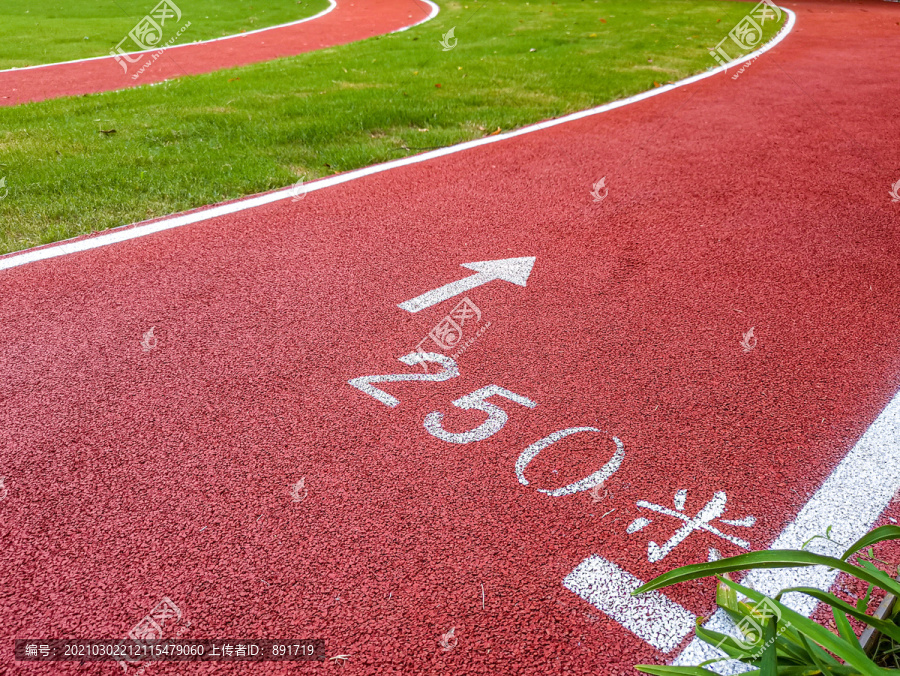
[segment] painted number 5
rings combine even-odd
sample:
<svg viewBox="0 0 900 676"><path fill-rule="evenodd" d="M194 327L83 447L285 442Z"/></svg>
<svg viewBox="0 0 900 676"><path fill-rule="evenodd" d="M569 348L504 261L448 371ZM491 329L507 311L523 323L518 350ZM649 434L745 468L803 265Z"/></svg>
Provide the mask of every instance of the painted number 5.
<svg viewBox="0 0 900 676"><path fill-rule="evenodd" d="M454 406L464 410L480 410L488 413L488 418L479 426L469 431L460 433L454 433L444 430L442 426L443 413L435 411L427 415L424 421L424 427L431 434L440 439L451 443L464 444L483 440L491 436L503 428L508 418L507 413L497 405L487 402L486 399L493 396L502 396L514 402L533 409L537 404L526 397L517 394L496 385L487 385L452 402Z"/></svg>

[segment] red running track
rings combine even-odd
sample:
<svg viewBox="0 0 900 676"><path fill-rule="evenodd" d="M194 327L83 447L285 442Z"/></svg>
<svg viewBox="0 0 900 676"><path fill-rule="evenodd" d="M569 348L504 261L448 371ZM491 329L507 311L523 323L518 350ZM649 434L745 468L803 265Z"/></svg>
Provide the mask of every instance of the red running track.
<svg viewBox="0 0 900 676"><path fill-rule="evenodd" d="M1 662L13 673L113 673L112 665L13 663L10 640L17 637L121 638L166 596L184 615L163 632L185 638L323 638L329 655L350 655L347 674L630 674L632 663L671 661L690 639L664 654L561 584L587 556L602 556L644 581L677 565L744 551L711 532L694 532L659 561L649 561L649 542L666 543L681 522L638 506L640 500L696 515L718 490L728 495L723 519L757 518L754 526L716 525L756 549L769 546L900 390L900 207L887 193L900 174L894 69L899 8L886 3L795 2L796 30L733 81L731 71L611 112L372 176L289 200L101 248L8 269L0 273L0 475L6 478L0 534ZM490 326L457 360L460 376L443 381L380 384L400 402L391 408L347 383L363 375L423 372L400 362L455 305L457 298L412 314L396 304L473 273L460 263L536 255L528 286L492 281L467 292ZM490 400L509 413L504 427L481 442L451 444L427 432L422 421L436 410L451 433L478 427L486 413L456 409L450 402L492 383L537 403L533 408L496 396ZM607 463L615 448L607 435L573 435L541 451L517 480L515 465L524 448L552 431L592 425L622 440L626 456L596 503L587 491L556 497L537 491L574 483ZM340 667L327 665L153 664L146 673L304 673ZM713 610L713 585L706 581L666 590L667 597L697 616ZM866 482L874 490L894 471L898 440L891 436L882 466L870 467ZM590 186L605 175L610 193L594 203ZM453 627L459 644L444 652L438 640ZM748 353L739 342L751 326L758 342ZM848 517L868 496L846 495ZM641 516L652 522L637 533L625 529ZM305 485L295 502L289 489L303 478ZM895 501L880 519L900 517Z"/></svg>
<svg viewBox="0 0 900 676"><path fill-rule="evenodd" d="M351 42L402 29L427 19L433 11L429 5L419 0L339 0L332 11L312 20L219 40L188 44L167 49L142 72L141 67L152 59L154 52L150 50L136 63L125 63L127 70L113 57L69 62L29 68L0 71L0 105L8 106L53 98L109 91L266 61ZM177 31L191 19L185 11L173 30ZM175 33L163 31L163 40L170 38ZM183 39L190 40L190 27L186 28ZM127 52L130 42L126 41L123 47Z"/></svg>

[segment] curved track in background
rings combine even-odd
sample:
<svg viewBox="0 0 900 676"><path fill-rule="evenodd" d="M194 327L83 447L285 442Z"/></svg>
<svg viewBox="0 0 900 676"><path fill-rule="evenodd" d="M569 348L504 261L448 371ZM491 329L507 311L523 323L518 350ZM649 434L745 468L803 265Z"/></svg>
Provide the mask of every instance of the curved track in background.
<svg viewBox="0 0 900 676"><path fill-rule="evenodd" d="M428 20L437 14L438 6L428 0L330 0L330 8L316 15L294 22L221 38L128 54L136 62L130 63L123 57L103 56L80 60L0 71L0 105L7 106L48 99L123 89L190 75L195 75L299 54L405 29ZM151 60L157 52L161 53L151 66L140 72L141 66ZM181 21L174 26L176 30L191 19L183 14ZM163 39L170 38L170 33L163 32Z"/></svg>
<svg viewBox="0 0 900 676"><path fill-rule="evenodd" d="M0 579L5 579L0 664L37 674L59 673L54 664L12 665L13 637L123 637L166 596L183 616L163 627L166 637L323 638L330 656L350 655L347 674L633 675L632 664L695 660L691 620L714 610L714 582L682 585L636 607L627 595L629 584L710 556L805 540L833 525L833 538L849 543L869 524L899 517L900 455L900 205L887 194L900 175L894 70L900 7L882 2L788 2L798 19L790 36L752 64L597 114L322 187L296 200L272 201L119 242L0 271L0 477ZM396 359L420 345L441 354L430 335L466 295L481 311L463 326L467 348L450 348L427 372ZM412 314L399 304L479 274L463 294ZM521 264L492 281L462 263L536 256L525 286ZM560 491L603 468L609 473L603 493ZM665 511L708 516L715 528L673 537L685 523ZM246 664L222 663L215 673L251 674ZM151 673L202 673L158 663ZM551 432L580 430L537 449ZM251 673L293 673L269 662ZM109 673L109 666L86 663L80 673ZM365 390L365 377L394 400ZM477 428L483 440L452 436ZM453 650L438 644L454 628ZM477 391L506 414L483 406Z"/></svg>

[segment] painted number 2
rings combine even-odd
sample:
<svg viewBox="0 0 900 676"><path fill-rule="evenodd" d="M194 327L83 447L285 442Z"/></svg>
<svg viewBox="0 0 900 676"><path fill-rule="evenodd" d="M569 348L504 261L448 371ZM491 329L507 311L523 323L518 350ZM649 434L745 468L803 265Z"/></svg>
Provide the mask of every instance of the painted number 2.
<svg viewBox="0 0 900 676"><path fill-rule="evenodd" d="M443 413L436 411L428 414L424 421L424 427L432 435L444 441L457 444L465 444L486 439L502 429L508 419L507 413L500 407L485 400L490 397L497 396L504 397L516 403L533 409L537 404L526 397L519 395L497 385L487 385L452 402L455 407L465 410L479 410L488 414L488 418L477 427L469 431L458 433L449 432L442 428Z"/></svg>
<svg viewBox="0 0 900 676"><path fill-rule="evenodd" d="M349 380L349 384L390 407L396 407L401 402L397 398L375 387L370 383L379 382L422 381L441 382L459 376L459 370L454 360L442 354L429 352L425 353L413 352L398 359L409 367L421 362L428 362L440 364L443 368L441 372L430 374L413 373L385 375L363 376Z"/></svg>
<svg viewBox="0 0 900 676"><path fill-rule="evenodd" d="M529 398L494 384L490 384L450 402L458 409L483 411L488 417L475 428L462 432L450 432L443 428L444 413L437 411L430 412L424 419L424 427L429 434L446 442L457 444L466 444L487 439L502 429L508 420L508 413L497 404L486 401L492 397L502 397L527 408L534 408L538 405ZM410 381L423 381L440 382L459 376L459 370L454 360L442 354L413 352L398 359L410 367L422 362L438 363L444 370L431 374L412 373L385 375L363 376L350 380L349 384L390 407L396 407L400 403L399 399L376 387L371 383ZM552 497L560 497L588 490L608 480L619 468L623 461L625 454L623 443L614 435L612 439L616 448L608 462L600 469L583 479L557 489L536 489ZM528 466L541 451L569 435L580 433L605 433L595 427L573 427L555 432L529 445L519 456L515 465L515 473L521 485L529 486L529 481L523 476Z"/></svg>

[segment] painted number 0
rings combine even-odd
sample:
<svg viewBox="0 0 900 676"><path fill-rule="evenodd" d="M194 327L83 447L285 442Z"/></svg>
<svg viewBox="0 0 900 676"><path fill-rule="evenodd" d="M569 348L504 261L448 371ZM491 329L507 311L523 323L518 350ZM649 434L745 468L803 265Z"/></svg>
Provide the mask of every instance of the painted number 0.
<svg viewBox="0 0 900 676"><path fill-rule="evenodd" d="M460 433L454 433L444 430L442 426L443 413L436 411L428 414L424 421L424 427L432 435L444 441L457 444L465 444L486 439L502 429L508 419L507 413L500 407L486 401L491 396L502 396L514 402L533 409L537 404L526 397L519 395L497 385L487 385L452 402L454 406L464 410L480 410L488 414L488 418L477 427L469 431Z"/></svg>
<svg viewBox="0 0 900 676"><path fill-rule="evenodd" d="M487 419L474 429L459 433L448 432L442 427L443 413L436 411L426 415L424 426L428 433L446 442L458 444L465 444L486 439L502 429L508 420L508 413L486 399L498 395L528 408L534 408L537 404L528 398L496 385L487 385L452 402L455 407L465 410L479 410L487 413ZM389 407L395 407L400 403L397 398L375 387L372 383L382 382L423 381L440 382L460 376L455 360L441 354L413 352L400 358L401 362L410 366L427 361L442 366L442 371L432 374L401 374L365 376L350 380L349 384L374 398ZM600 470L581 480L557 489L536 489L553 497L559 497L587 490L604 482L618 470L625 456L623 443L616 437L611 437L617 448L612 457ZM568 435L583 432L602 432L595 427L574 427L555 432L529 446L520 454L515 466L516 476L522 485L528 486L529 482L523 474L530 463L542 450Z"/></svg>
<svg viewBox="0 0 900 676"><path fill-rule="evenodd" d="M590 489L606 481L620 466L624 458L624 444L616 437L612 437L616 450L611 460L598 471L583 479L558 489L536 489L553 497L563 496ZM527 486L529 482L524 476L524 471L541 450L561 439L572 434L582 432L602 432L598 429L593 427L575 427L555 432L527 447L520 455L515 466L515 471L520 483Z"/></svg>

